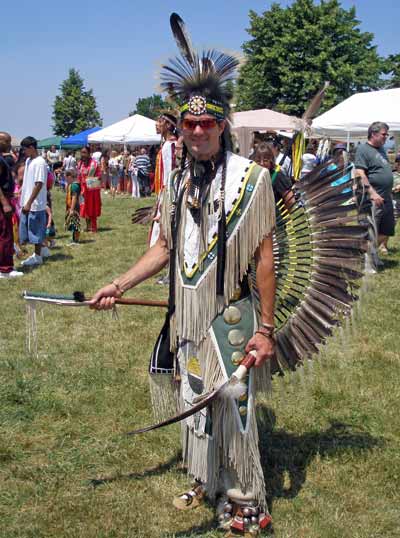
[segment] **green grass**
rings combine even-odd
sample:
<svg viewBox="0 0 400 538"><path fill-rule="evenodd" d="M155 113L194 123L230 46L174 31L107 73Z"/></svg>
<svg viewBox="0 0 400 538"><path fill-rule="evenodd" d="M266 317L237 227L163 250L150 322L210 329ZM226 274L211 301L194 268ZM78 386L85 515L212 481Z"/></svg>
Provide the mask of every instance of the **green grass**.
<svg viewBox="0 0 400 538"><path fill-rule="evenodd" d="M100 538L217 537L212 506L206 505L193 512L177 513L171 506L172 495L185 490L189 481L180 467L179 426L171 427L133 438L126 438L121 433L152 421L146 370L149 354L163 320L163 310L143 307L119 307L119 320L112 320L108 313L95 313L89 310L43 306L38 314L39 357L29 356L25 348L25 306L20 294L24 290L69 293L79 288L89 294L127 269L145 250L146 228L129 224L133 209L148 202L122 197L113 201L105 197L99 235L82 237L87 242L75 248L67 247L71 236L63 231L63 194L55 192L55 214L59 237L51 259L17 281L0 281L0 537L5 538ZM374 277L354 331L338 335L324 350L322 358L299 373L274 382L274 397L259 402L260 435L264 469L276 538L392 538L400 535L400 374L398 326L400 315L400 241L396 239L385 271ZM129 295L157 299L166 297L166 290L150 280Z"/></svg>

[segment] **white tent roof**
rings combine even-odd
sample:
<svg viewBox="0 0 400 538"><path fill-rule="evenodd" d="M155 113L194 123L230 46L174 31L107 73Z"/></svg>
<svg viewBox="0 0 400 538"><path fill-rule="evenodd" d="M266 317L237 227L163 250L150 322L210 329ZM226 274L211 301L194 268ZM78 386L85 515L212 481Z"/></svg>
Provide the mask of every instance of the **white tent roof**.
<svg viewBox="0 0 400 538"><path fill-rule="evenodd" d="M296 128L296 124L297 118L268 109L258 109L249 111L237 112L233 114L233 128L236 129L243 127L248 127L255 131L282 130L292 130Z"/></svg>
<svg viewBox="0 0 400 538"><path fill-rule="evenodd" d="M88 139L89 143L115 143L137 145L146 145L159 144L161 140L160 135L156 133L156 122L153 120L140 115L136 114L89 135Z"/></svg>
<svg viewBox="0 0 400 538"><path fill-rule="evenodd" d="M240 150L240 154L247 157L249 154L252 142L252 133L255 131L292 131L299 127L299 120L295 117L284 114L268 109L258 109L249 111L237 112L233 114L233 131L236 135L238 139Z"/></svg>
<svg viewBox="0 0 400 538"><path fill-rule="evenodd" d="M327 136L334 138L360 138L367 135L368 126L375 121L381 121L388 124L391 132L400 132L400 88L391 89L355 94L313 120L312 125L313 131L320 135Z"/></svg>

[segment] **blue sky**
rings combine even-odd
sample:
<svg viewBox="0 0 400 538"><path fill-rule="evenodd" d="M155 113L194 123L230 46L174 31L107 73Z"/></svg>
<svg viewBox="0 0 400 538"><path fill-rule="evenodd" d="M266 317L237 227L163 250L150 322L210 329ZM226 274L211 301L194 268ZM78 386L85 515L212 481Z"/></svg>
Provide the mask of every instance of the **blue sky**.
<svg viewBox="0 0 400 538"><path fill-rule="evenodd" d="M93 88L104 125L108 125L127 116L139 97L149 96L157 90L157 72L161 62L177 52L169 28L169 15L173 10L180 14L189 28L195 45L221 47L226 50L239 50L242 43L247 39L248 13L251 8L259 14L270 7L271 1L249 0L233 0L223 2L207 0L199 2L178 0L172 1L151 0L139 2L135 0L69 0L65 2L20 0L16 3L2 0L1 15L3 23L0 35L0 128L20 137L28 135L44 137L52 134L51 123L52 105L60 84L66 77L70 67L78 68L85 81L86 87ZM355 4L362 30L373 32L379 53L383 55L400 52L398 25L400 18L400 0L342 0L345 9ZM291 2L279 2L285 6Z"/></svg>

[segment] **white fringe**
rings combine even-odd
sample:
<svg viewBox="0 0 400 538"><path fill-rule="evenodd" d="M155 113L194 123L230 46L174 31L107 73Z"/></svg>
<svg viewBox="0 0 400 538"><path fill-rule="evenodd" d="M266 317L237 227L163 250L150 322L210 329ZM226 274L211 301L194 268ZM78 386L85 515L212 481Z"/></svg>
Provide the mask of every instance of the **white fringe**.
<svg viewBox="0 0 400 538"><path fill-rule="evenodd" d="M27 352L37 358L38 356L38 348L37 325L37 308L36 301L30 300L26 300L26 346Z"/></svg>
<svg viewBox="0 0 400 538"><path fill-rule="evenodd" d="M182 426L182 438L184 459L187 465L189 475L205 484L208 497L214 501L216 496L220 491L222 486L220 473L221 469L233 469L237 475L240 489L245 493L252 492L254 498L263 508L267 508L265 496L265 487L258 445L259 441L254 402L254 382L249 394L248 407L247 426L245 432L241 431L235 401L231 398L221 397L212 404L212 437L198 434L184 422ZM198 356L202 368L205 392L211 390L226 380L226 376L220 366L219 359L210 335L199 345ZM260 372L258 368L252 378L257 378Z"/></svg>
<svg viewBox="0 0 400 538"><path fill-rule="evenodd" d="M225 292L223 301L218 298L216 292L216 284L217 264L215 260L196 288L184 287L180 271L181 265L180 261L181 257L177 255L176 288L176 331L180 339L190 340L198 345L204 338L213 320L230 301L248 270L250 262L262 240L273 231L275 223L275 206L269 174L265 169L259 176L250 201L239 221L234 232L227 242L227 253L225 273ZM171 333L173 342L176 338L176 334ZM184 206L181 211L187 211Z"/></svg>
<svg viewBox="0 0 400 538"><path fill-rule="evenodd" d="M179 391L179 384L175 379L173 374L149 374L149 383L153 414L155 421L160 422L169 418L178 413L180 407L179 402L180 398Z"/></svg>

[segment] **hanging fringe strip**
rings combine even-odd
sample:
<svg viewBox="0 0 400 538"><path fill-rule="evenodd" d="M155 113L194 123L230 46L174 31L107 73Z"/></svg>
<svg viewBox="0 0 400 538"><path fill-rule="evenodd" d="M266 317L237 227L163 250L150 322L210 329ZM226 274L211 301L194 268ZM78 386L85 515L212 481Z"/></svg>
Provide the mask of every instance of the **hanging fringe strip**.
<svg viewBox="0 0 400 538"><path fill-rule="evenodd" d="M244 209L234 231L227 241L227 247L225 277L225 296L221 299L217 297L216 282L217 265L215 260L196 288L184 286L179 270L176 275L176 304L175 319L176 327L171 327L176 333L171 333L171 341L176 341L176 337L192 341L198 345L204 339L213 319L220 313L233 297L249 267L249 263L263 239L272 232L275 225L275 206L269 174L265 169L260 171L250 202ZM180 261L182 254L177 253L177 267L181 267ZM182 211L186 212L186 207L182 207Z"/></svg>

